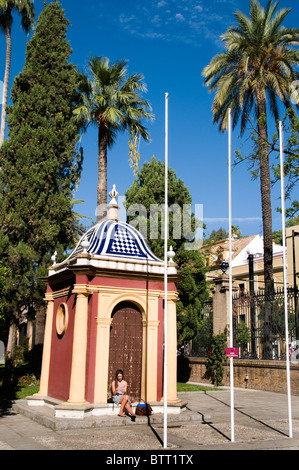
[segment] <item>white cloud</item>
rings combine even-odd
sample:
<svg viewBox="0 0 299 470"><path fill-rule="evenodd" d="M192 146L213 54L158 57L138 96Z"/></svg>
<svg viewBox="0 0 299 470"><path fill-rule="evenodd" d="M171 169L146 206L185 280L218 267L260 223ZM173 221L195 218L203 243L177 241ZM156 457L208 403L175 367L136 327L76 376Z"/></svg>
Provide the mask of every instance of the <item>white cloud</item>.
<svg viewBox="0 0 299 470"><path fill-rule="evenodd" d="M160 16L158 14L156 15L152 18L151 22L158 25L159 23L160 25L161 20Z"/></svg>
<svg viewBox="0 0 299 470"><path fill-rule="evenodd" d="M180 21L184 21L185 20L184 16L180 13L177 13L175 16L176 20Z"/></svg>
<svg viewBox="0 0 299 470"><path fill-rule="evenodd" d="M219 47L219 37L233 21L233 16L230 3L237 0L222 0L221 7L218 2L220 0L211 0L207 1L199 0L163 0L158 0L155 2L148 0L143 0L142 4L137 1L133 10L128 5L119 7L115 17L121 26L132 34L142 37L156 38L183 43L191 44L202 47L205 40L211 41Z"/></svg>
<svg viewBox="0 0 299 470"><path fill-rule="evenodd" d="M133 15L131 15L127 16L123 13L119 15L119 21L122 23L128 23L134 20L135 20L135 16Z"/></svg>
<svg viewBox="0 0 299 470"><path fill-rule="evenodd" d="M194 9L198 12L202 12L203 10L203 9L202 5L199 4L195 6Z"/></svg>

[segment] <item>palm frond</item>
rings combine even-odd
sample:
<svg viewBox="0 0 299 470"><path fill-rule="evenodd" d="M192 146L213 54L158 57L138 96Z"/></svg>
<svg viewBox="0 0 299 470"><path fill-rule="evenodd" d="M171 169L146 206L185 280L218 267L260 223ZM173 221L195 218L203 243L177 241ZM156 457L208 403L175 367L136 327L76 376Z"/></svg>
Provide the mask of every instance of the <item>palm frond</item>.
<svg viewBox="0 0 299 470"><path fill-rule="evenodd" d="M35 9L33 4L33 0L20 0L22 1L15 2L15 9L17 10L21 17L21 25L25 32L29 33L34 24L35 18Z"/></svg>
<svg viewBox="0 0 299 470"><path fill-rule="evenodd" d="M142 98L141 93L146 91L143 75L134 73L128 76L127 71L127 60L119 60L110 65L109 59L105 57L99 56L97 57L91 57L89 61L89 72L90 78L86 75L79 77L79 84L78 89L81 94L81 110L79 106L77 113L82 116L85 114L87 122L93 122L99 126L103 126L108 137L108 146L113 145L117 132L133 128L138 131L141 136L148 141L149 135L141 123L144 120L152 120L153 116L151 112L150 104Z"/></svg>
<svg viewBox="0 0 299 470"><path fill-rule="evenodd" d="M221 36L226 46L226 51L212 58L209 64L203 69L204 83L211 93L215 93L212 109L213 115L213 122L218 123L220 131L226 129L228 108L232 108L233 126L241 119L241 133L243 132L252 110L256 105L257 93L263 95L265 100L267 95L269 107L276 119L279 114L278 98L287 107L290 103L290 85L298 76L297 68L299 63L299 52L294 46L299 46L299 28L286 28L281 24L291 10L286 8L277 12L278 2L269 1L265 9L260 4L258 0L250 0L250 17L239 11L234 14L238 24L231 27Z"/></svg>

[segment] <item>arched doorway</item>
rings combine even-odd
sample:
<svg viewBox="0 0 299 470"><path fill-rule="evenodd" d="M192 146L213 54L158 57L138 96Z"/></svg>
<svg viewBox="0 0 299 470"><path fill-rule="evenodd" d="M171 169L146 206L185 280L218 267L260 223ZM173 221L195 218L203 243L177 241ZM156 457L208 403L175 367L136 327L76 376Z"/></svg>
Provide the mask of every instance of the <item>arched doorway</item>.
<svg viewBox="0 0 299 470"><path fill-rule="evenodd" d="M128 392L133 401L139 401L141 396L142 355L142 340L143 332L141 312L135 304L130 302L120 302L114 309L112 315L112 321L110 331L109 366L109 392L112 380L115 378L115 373L117 369L122 369L124 373L124 377L128 384Z"/></svg>

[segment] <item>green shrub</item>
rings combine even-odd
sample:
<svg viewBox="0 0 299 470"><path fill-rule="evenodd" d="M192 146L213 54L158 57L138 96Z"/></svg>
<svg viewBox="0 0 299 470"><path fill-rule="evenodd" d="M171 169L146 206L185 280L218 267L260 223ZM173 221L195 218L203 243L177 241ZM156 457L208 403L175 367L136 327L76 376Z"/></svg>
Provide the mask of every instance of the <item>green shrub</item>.
<svg viewBox="0 0 299 470"><path fill-rule="evenodd" d="M225 331L224 333L217 335L211 335L211 348L208 355L207 368L207 374L212 381L212 383L218 386L223 386L224 366L224 361L226 360L225 349L226 342L227 338Z"/></svg>

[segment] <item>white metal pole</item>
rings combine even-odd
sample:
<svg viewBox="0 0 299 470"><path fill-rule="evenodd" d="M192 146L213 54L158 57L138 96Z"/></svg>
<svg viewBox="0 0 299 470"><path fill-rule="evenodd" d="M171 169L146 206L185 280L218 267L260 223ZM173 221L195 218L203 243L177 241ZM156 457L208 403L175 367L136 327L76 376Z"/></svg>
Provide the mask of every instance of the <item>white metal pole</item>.
<svg viewBox="0 0 299 470"><path fill-rule="evenodd" d="M282 123L280 120L279 124L280 144L280 160L281 182L281 194L282 216L282 224L283 246L283 268L284 290L284 304L285 316L286 356L287 389L288 401L288 407L289 429L289 437L293 438L292 425L291 400L290 371L289 343L288 317L287 288L287 276L286 253L285 223L285 202L284 179L284 169L283 146L283 134Z"/></svg>
<svg viewBox="0 0 299 470"><path fill-rule="evenodd" d="M167 299L168 301L167 293L168 289L167 268L167 259L168 245L168 93L165 93L165 208L164 221L165 225L164 232L164 394L164 421L163 444L164 448L167 448L167 401L168 397L167 393L168 371L168 363L167 356L168 352L167 347L167 329L168 325L167 310Z"/></svg>
<svg viewBox="0 0 299 470"><path fill-rule="evenodd" d="M234 347L233 346L233 330L232 307L232 211L231 188L231 110L229 107L228 114L229 133L228 140L228 153L229 157L228 166L229 170L228 173L228 182L229 204L229 317L230 339L230 348ZM230 357L230 397L231 419L231 442L234 442L234 380L233 361L233 357Z"/></svg>

